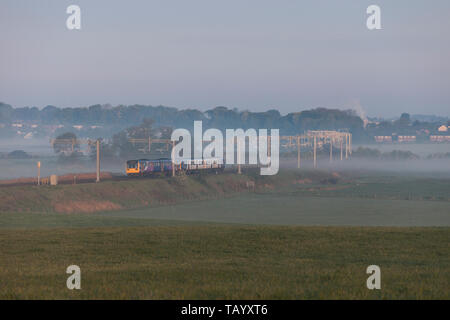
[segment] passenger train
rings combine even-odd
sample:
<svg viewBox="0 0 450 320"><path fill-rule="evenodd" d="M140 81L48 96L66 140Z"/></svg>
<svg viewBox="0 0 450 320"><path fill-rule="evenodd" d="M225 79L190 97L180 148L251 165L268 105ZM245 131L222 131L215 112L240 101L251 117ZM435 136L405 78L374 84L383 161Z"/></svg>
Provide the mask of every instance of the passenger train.
<svg viewBox="0 0 450 320"><path fill-rule="evenodd" d="M172 175L172 160L167 158L159 158L161 159L151 160L147 159L131 160L127 161L126 166L126 174L129 176L143 176L162 175L160 174L168 175ZM176 174L182 173L191 174L202 172L211 172L218 173L223 171L225 167L223 163L217 159L211 158L213 159L188 159L184 160L179 164L174 166L174 170Z"/></svg>

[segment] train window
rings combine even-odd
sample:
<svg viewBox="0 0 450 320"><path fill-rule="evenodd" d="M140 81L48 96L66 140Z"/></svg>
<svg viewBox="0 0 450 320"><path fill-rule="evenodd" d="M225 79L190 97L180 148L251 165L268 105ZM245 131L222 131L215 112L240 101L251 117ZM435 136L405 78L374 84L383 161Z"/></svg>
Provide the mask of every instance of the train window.
<svg viewBox="0 0 450 320"><path fill-rule="evenodd" d="M134 161L127 161L127 168L134 169L136 169L138 166L138 162L133 160Z"/></svg>

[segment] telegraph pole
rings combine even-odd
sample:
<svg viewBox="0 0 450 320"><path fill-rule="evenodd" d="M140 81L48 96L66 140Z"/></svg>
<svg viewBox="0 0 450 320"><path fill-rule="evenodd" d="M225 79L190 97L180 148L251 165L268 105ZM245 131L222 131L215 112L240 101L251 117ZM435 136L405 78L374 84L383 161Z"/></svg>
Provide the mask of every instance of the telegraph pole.
<svg viewBox="0 0 450 320"><path fill-rule="evenodd" d="M316 136L314 136L314 145L313 149L314 148L313 152L314 162L314 168L317 168L317 155Z"/></svg>
<svg viewBox="0 0 450 320"><path fill-rule="evenodd" d="M330 141L330 164L333 160L333 142L331 138Z"/></svg>
<svg viewBox="0 0 450 320"><path fill-rule="evenodd" d="M37 163L38 174L37 181L37 185L40 185L40 171L41 163L39 160Z"/></svg>
<svg viewBox="0 0 450 320"><path fill-rule="evenodd" d="M349 133L349 154L352 155L352 135L353 134Z"/></svg>
<svg viewBox="0 0 450 320"><path fill-rule="evenodd" d="M346 134L345 149L345 159L348 159L349 147L349 138L348 134Z"/></svg>
<svg viewBox="0 0 450 320"><path fill-rule="evenodd" d="M100 182L100 142L101 141L97 140L96 145L97 152L96 163L96 171L97 175L96 180L97 183Z"/></svg>

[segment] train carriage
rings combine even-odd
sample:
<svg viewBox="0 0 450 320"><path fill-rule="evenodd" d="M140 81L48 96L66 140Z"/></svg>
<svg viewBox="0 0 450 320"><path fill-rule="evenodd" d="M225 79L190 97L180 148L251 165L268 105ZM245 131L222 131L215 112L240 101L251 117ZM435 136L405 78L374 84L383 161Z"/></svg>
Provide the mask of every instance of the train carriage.
<svg viewBox="0 0 450 320"><path fill-rule="evenodd" d="M147 159L131 160L127 161L126 166L126 172L128 176L146 176L157 175L162 173L167 175L172 173L172 163L171 159L165 158L159 158L161 159L151 160ZM210 159L188 159L181 161L181 164L175 166L174 171L177 173L182 172L189 174L212 171L213 172L218 173L224 170L224 164L218 159L212 158Z"/></svg>

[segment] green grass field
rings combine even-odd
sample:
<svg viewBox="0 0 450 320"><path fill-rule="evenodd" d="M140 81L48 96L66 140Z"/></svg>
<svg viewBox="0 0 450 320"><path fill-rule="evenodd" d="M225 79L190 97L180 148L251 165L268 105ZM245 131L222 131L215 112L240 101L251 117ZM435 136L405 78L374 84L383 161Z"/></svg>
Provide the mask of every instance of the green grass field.
<svg viewBox="0 0 450 320"><path fill-rule="evenodd" d="M448 228L370 228L226 226L222 225L190 226L159 225L144 227L61 228L34 230L0 230L0 252L0 298L8 299L245 299L449 299L450 259ZM377 292L366 289L366 267L372 264L380 265L382 275L382 289ZM66 267L72 264L80 265L82 275L82 289L71 291L66 288Z"/></svg>
<svg viewBox="0 0 450 320"><path fill-rule="evenodd" d="M152 180L81 185L42 189L22 187L0 190L1 195L11 197L0 201L0 263L0 298L9 299L305 299L450 299L450 221L449 180L383 176L342 176L335 180L335 175L317 172L263 178L252 176L193 177L186 180ZM92 212L55 211L55 199L66 202L72 191L75 201L103 199L122 206L111 211L98 207ZM82 274L82 289L71 291L66 288L66 267L73 264L80 265ZM373 264L381 266L382 290L374 291L366 289L366 267ZM11 211L11 198L25 199L17 212ZM244 184L249 180L255 181L255 188L251 190ZM183 185L188 185L193 189L180 193ZM151 201L145 205L141 201L151 194ZM162 190L166 190L170 197L161 197ZM142 189L142 194L127 195Z"/></svg>
<svg viewBox="0 0 450 320"><path fill-rule="evenodd" d="M101 214L101 216L128 218L151 219L168 219L176 221L188 221L192 222L200 221L214 223L225 223L279 225L326 226L397 226L401 227L418 226L450 226L450 202L442 201L428 201L355 198L299 195L288 195L281 193L265 193L261 194L246 194L229 199L215 199L183 203L169 206L163 206L110 212Z"/></svg>

